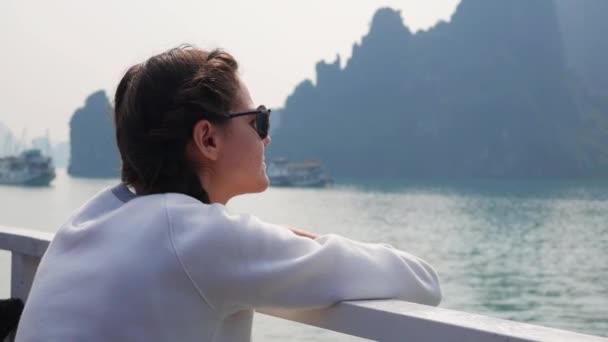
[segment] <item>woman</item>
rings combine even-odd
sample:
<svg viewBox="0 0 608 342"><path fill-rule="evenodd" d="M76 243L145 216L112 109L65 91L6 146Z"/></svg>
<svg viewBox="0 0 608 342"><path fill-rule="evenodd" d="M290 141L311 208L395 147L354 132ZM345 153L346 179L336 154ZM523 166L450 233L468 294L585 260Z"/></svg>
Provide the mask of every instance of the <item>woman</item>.
<svg viewBox="0 0 608 342"><path fill-rule="evenodd" d="M189 47L179 47L160 54L130 68L118 85L115 97L116 138L122 161L122 184L99 193L76 212L58 231L41 262L18 328L16 341L250 341L253 311L268 308L310 309L327 307L342 300L393 298L431 305L439 305L441 293L436 272L423 260L385 244L362 243L332 234L318 236L308 232L264 222L253 216L230 214L224 205L234 196L264 191L270 183L265 172L264 150L272 140L268 134L270 110L255 105L237 72L237 62L227 53L219 50L208 52Z"/></svg>

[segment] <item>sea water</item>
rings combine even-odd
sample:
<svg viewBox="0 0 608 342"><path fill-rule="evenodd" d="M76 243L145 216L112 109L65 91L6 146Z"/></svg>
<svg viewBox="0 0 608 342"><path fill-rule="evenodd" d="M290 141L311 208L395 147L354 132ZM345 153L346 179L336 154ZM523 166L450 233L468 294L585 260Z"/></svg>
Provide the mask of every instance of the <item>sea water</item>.
<svg viewBox="0 0 608 342"><path fill-rule="evenodd" d="M333 233L368 242L385 242L421 257L431 263L439 273L444 294L441 307L608 337L608 182L584 181L477 181L375 181L371 182L343 181L329 188L310 189L272 188L263 193L235 198L227 205L231 211L251 213L267 221L291 225L320 234ZM40 188L0 186L0 225L54 232L68 216L94 194L117 183L118 179L94 180L73 178L58 169L58 177L50 187ZM355 338L262 315L255 315L253 341L349 341ZM5 252L0 255L0 299L9 296L9 254Z"/></svg>

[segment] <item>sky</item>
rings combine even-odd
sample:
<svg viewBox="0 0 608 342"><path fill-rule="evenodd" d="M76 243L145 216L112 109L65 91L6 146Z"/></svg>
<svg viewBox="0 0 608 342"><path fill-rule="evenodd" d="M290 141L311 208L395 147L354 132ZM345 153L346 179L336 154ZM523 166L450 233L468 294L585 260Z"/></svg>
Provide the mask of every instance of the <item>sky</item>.
<svg viewBox="0 0 608 342"><path fill-rule="evenodd" d="M255 102L279 109L298 83L306 79L315 80L315 65L319 60L334 61L339 54L343 66L350 56L352 45L367 33L374 13L379 8L387 6L401 11L404 22L412 31L426 30L441 20L449 20L460 0L308 0L304 1L268 0L247 1L243 0L206 1L196 0L161 1L151 0L112 0L96 1L74 0L0 0L0 121L10 128L17 137L24 137L28 140L48 133L53 143L69 140L69 121L75 110L83 106L87 96L103 88L111 99L118 82L128 67L158 53L183 43L188 43L204 49L222 48L233 54L240 64L241 77L247 85Z"/></svg>

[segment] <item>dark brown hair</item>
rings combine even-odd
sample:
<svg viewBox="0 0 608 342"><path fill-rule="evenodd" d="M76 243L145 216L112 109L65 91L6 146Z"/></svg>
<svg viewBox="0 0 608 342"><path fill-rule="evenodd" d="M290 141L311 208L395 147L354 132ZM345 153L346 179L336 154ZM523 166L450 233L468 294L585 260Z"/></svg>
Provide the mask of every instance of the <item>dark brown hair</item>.
<svg viewBox="0 0 608 342"><path fill-rule="evenodd" d="M204 203L209 203L209 197L186 155L186 147L192 138L193 127L199 121L205 119L215 123L225 122L223 115L227 114L233 106L239 86L237 74L238 64L231 55L221 50L205 51L187 45L183 45L152 57L143 63L132 66L124 75L117 88L114 101L115 106L114 117L117 142L121 157L121 178L123 182L134 187L138 195L171 192L183 193L199 200Z"/></svg>

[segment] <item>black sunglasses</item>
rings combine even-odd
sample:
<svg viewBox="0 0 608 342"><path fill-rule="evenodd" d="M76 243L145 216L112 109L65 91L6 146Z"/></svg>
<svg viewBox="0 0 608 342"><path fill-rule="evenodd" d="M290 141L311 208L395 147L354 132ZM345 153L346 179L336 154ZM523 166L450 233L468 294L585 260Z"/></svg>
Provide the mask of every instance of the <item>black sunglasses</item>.
<svg viewBox="0 0 608 342"><path fill-rule="evenodd" d="M265 106L261 105L255 111L251 111L238 113L227 114L226 117L230 119L237 117L249 115L256 115L256 131L259 136L262 140L268 136L270 125L270 116L271 110L266 108Z"/></svg>

